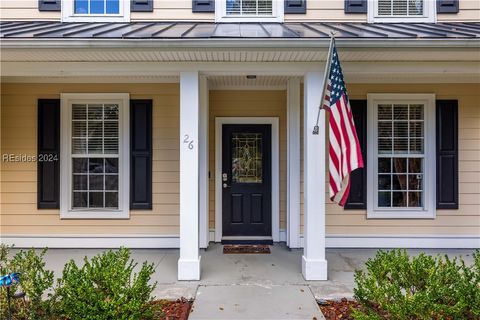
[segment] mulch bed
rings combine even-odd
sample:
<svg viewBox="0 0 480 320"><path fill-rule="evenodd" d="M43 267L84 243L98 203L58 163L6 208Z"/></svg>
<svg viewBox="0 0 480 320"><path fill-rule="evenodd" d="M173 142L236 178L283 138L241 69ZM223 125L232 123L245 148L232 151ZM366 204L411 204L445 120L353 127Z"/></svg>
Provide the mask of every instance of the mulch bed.
<svg viewBox="0 0 480 320"><path fill-rule="evenodd" d="M353 320L352 313L352 309L359 307L359 303L355 301L349 300L344 298L337 301L333 301L329 300L319 304L321 310L326 319L327 320Z"/></svg>
<svg viewBox="0 0 480 320"><path fill-rule="evenodd" d="M175 301L163 300L157 300L151 303L154 305L156 311L156 315L155 319L162 320L187 320L191 310L192 302L188 300L182 298Z"/></svg>
<svg viewBox="0 0 480 320"><path fill-rule="evenodd" d="M224 245L223 249L223 253L226 254L270 254L270 247L267 245Z"/></svg>

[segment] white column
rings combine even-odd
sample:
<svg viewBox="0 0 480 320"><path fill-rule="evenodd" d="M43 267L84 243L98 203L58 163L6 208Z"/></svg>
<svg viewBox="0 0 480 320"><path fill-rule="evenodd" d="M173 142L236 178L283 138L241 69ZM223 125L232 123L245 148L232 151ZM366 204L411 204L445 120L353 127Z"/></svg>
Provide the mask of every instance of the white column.
<svg viewBox="0 0 480 320"><path fill-rule="evenodd" d="M301 174L300 161L300 132L301 128L300 109L300 78L292 78L288 80L287 89L287 151L288 153L287 166L287 245L291 248L296 248L300 247L299 239L300 225L300 178Z"/></svg>
<svg viewBox="0 0 480 320"><path fill-rule="evenodd" d="M318 107L322 100L323 72L309 72L305 75L304 82L304 254L302 258L302 271L303 275L306 280L327 280L327 262L325 258L325 176L326 169L325 158L325 112L321 111L319 125L319 135L313 135L312 132L316 122L318 111Z"/></svg>
<svg viewBox="0 0 480 320"><path fill-rule="evenodd" d="M180 257L178 261L178 280L200 280L199 232L199 140L199 119L200 115L199 86L199 76L198 72L181 72L180 75Z"/></svg>
<svg viewBox="0 0 480 320"><path fill-rule="evenodd" d="M200 195L199 203L200 209L200 248L207 248L209 243L209 179L208 175L209 169L209 158L208 154L209 150L209 143L208 145L209 135L208 125L209 121L209 96L208 81L205 76L200 76L199 92L200 100L200 125L199 129L200 133L199 138L199 145L200 173L199 171Z"/></svg>

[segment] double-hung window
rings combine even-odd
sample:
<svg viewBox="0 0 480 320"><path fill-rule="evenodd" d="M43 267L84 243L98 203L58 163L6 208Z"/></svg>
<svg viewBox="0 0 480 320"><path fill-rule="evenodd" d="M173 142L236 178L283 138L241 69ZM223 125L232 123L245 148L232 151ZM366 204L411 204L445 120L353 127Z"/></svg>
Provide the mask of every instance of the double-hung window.
<svg viewBox="0 0 480 320"><path fill-rule="evenodd" d="M435 12L436 8L435 4L435 0L369 0L368 7L368 18L369 22L435 22Z"/></svg>
<svg viewBox="0 0 480 320"><path fill-rule="evenodd" d="M128 116L128 94L62 94L62 128L61 187L61 210L62 218L128 218L128 183L129 179L128 168L129 159Z"/></svg>
<svg viewBox="0 0 480 320"><path fill-rule="evenodd" d="M368 177L369 183L368 216L374 218L434 218L434 211L435 189L434 182L435 167L434 112L434 95L373 94L368 96L369 102L369 145L373 146L369 155Z"/></svg>
<svg viewBox="0 0 480 320"><path fill-rule="evenodd" d="M130 1L122 0L64 0L62 3L62 17L63 21L79 22L80 21L89 21L96 22L94 21L117 22L128 22L130 18Z"/></svg>
<svg viewBox="0 0 480 320"><path fill-rule="evenodd" d="M275 0L220 0L216 2L216 22L283 22L283 1Z"/></svg>

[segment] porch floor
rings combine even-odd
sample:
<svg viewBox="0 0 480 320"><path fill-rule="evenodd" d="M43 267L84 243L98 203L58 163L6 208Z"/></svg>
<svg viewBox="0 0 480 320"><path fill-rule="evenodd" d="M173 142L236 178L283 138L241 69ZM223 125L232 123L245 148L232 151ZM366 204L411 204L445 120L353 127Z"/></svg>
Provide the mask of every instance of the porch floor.
<svg viewBox="0 0 480 320"><path fill-rule="evenodd" d="M158 282L155 294L156 298L169 299L176 299L182 297L189 299L195 298L199 286L258 286L266 288L280 286L308 286L317 300L353 297L354 277L354 270L362 268L367 259L375 255L376 249L327 249L328 273L329 281L305 281L301 272L301 258L304 251L299 249L290 250L283 244L276 243L272 248L272 254L231 254L223 255L221 244L211 244L207 250L201 250L201 280L193 282L185 281L177 281L177 264L179 256L179 249L132 249L132 257L140 264L145 260L155 264L157 268L152 280ZM49 249L46 255L46 267L54 271L56 277L60 277L63 267L68 260L73 259L80 263L85 255L90 257L104 250L100 249ZM430 254L447 254L452 257L461 255L468 265L473 263L472 250L448 249L410 249L409 254L416 254L423 252ZM17 249L11 252L16 253Z"/></svg>

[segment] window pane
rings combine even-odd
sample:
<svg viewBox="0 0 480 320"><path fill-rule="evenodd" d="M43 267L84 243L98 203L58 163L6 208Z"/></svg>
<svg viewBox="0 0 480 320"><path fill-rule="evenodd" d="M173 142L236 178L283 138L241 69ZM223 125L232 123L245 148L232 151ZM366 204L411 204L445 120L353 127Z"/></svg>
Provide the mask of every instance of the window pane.
<svg viewBox="0 0 480 320"><path fill-rule="evenodd" d="M394 122L393 135L396 138L406 138L408 137L409 129L408 122L406 121L397 121L399 122Z"/></svg>
<svg viewBox="0 0 480 320"><path fill-rule="evenodd" d="M105 13L104 2L106 0L90 0L90 13L93 14L103 14Z"/></svg>
<svg viewBox="0 0 480 320"><path fill-rule="evenodd" d="M88 171L88 159L82 158L74 158L73 160L72 158L73 166L73 173L87 173Z"/></svg>
<svg viewBox="0 0 480 320"><path fill-rule="evenodd" d="M103 199L104 195L104 193L102 192L90 192L89 195L89 207L92 208L100 208L104 207Z"/></svg>
<svg viewBox="0 0 480 320"><path fill-rule="evenodd" d="M102 120L103 118L103 106L101 105L95 105L91 104L89 105L88 106L88 119L91 120Z"/></svg>
<svg viewBox="0 0 480 320"><path fill-rule="evenodd" d="M87 140L85 139L72 138L72 152L75 154L86 154L87 150L86 151L87 145Z"/></svg>
<svg viewBox="0 0 480 320"><path fill-rule="evenodd" d="M379 158L378 161L378 172L381 173L391 173L391 158Z"/></svg>
<svg viewBox="0 0 480 320"><path fill-rule="evenodd" d="M408 199L409 203L408 206L411 207L423 207L423 193L421 192L409 192L408 195Z"/></svg>
<svg viewBox="0 0 480 320"><path fill-rule="evenodd" d="M109 14L119 14L119 0L107 0L106 5L106 13Z"/></svg>
<svg viewBox="0 0 480 320"><path fill-rule="evenodd" d="M91 154L102 154L103 152L103 141L100 137L100 139L88 139L88 153Z"/></svg>
<svg viewBox="0 0 480 320"><path fill-rule="evenodd" d="M408 105L394 105L393 114L394 121L395 120L407 120L408 118Z"/></svg>
<svg viewBox="0 0 480 320"><path fill-rule="evenodd" d="M86 137L87 133L87 125L86 121L74 121L73 123L72 134L75 139L75 137L79 138L82 137Z"/></svg>
<svg viewBox="0 0 480 320"><path fill-rule="evenodd" d="M245 15L255 15L256 13L256 9L257 3L256 5L256 0L242 0L242 14Z"/></svg>
<svg viewBox="0 0 480 320"><path fill-rule="evenodd" d="M105 195L105 207L108 208L118 208L118 193L116 192L106 192Z"/></svg>
<svg viewBox="0 0 480 320"><path fill-rule="evenodd" d="M104 124L104 136L107 137L118 137L118 121L105 121Z"/></svg>
<svg viewBox="0 0 480 320"><path fill-rule="evenodd" d="M395 207L406 207L407 205L407 192L393 192L392 195L392 206Z"/></svg>
<svg viewBox="0 0 480 320"><path fill-rule="evenodd" d="M391 193L389 192L379 192L378 195L378 206L381 207L391 207Z"/></svg>
<svg viewBox="0 0 480 320"><path fill-rule="evenodd" d="M392 185L391 180L391 175L389 174L387 175L379 175L378 180L378 189L381 190L391 190Z"/></svg>
<svg viewBox="0 0 480 320"><path fill-rule="evenodd" d="M378 108L378 119L381 120L391 120L392 118L392 106L390 105L379 105Z"/></svg>
<svg viewBox="0 0 480 320"><path fill-rule="evenodd" d="M109 175L105 176L105 190L114 190L114 191L118 190L118 176L116 175Z"/></svg>
<svg viewBox="0 0 480 320"><path fill-rule="evenodd" d="M406 173L407 171L407 163L406 158L394 158L393 161L393 173Z"/></svg>
<svg viewBox="0 0 480 320"><path fill-rule="evenodd" d="M118 159L114 158L106 158L105 161L105 172L108 173L118 173Z"/></svg>
<svg viewBox="0 0 480 320"><path fill-rule="evenodd" d="M392 138L392 124L389 120L388 122L379 122L378 125L378 135L379 137Z"/></svg>
<svg viewBox="0 0 480 320"><path fill-rule="evenodd" d="M422 139L411 139L410 142L410 153L415 154L423 154L424 152L424 140Z"/></svg>
<svg viewBox="0 0 480 320"><path fill-rule="evenodd" d="M75 0L74 13L77 14L88 14L88 0Z"/></svg>
<svg viewBox="0 0 480 320"><path fill-rule="evenodd" d="M73 104L72 107L72 119L75 120L86 120L86 113L87 113L86 109L86 105L82 104Z"/></svg>
<svg viewBox="0 0 480 320"><path fill-rule="evenodd" d="M88 204L87 203L87 197L88 193L86 192L74 192L73 195L73 208L86 208Z"/></svg>
<svg viewBox="0 0 480 320"><path fill-rule="evenodd" d="M262 133L233 133L231 142L232 150L232 182L237 183L262 183Z"/></svg>
<svg viewBox="0 0 480 320"><path fill-rule="evenodd" d="M104 176L102 175L90 175L89 178L89 190L104 190Z"/></svg>
<svg viewBox="0 0 480 320"><path fill-rule="evenodd" d="M420 16L423 15L423 0L409 0L409 4L408 13L409 16L420 15Z"/></svg>
<svg viewBox="0 0 480 320"><path fill-rule="evenodd" d="M409 118L412 120L423 120L423 105L412 104L414 105L410 105Z"/></svg>
<svg viewBox="0 0 480 320"><path fill-rule="evenodd" d="M421 173L423 172L422 163L422 159L418 158L410 158L408 161L409 174L410 173Z"/></svg>
<svg viewBox="0 0 480 320"><path fill-rule="evenodd" d="M394 16L406 16L407 14L407 1L409 0L392 0L392 5L393 9L392 11Z"/></svg>
<svg viewBox="0 0 480 320"><path fill-rule="evenodd" d="M86 175L74 175L73 178L73 186L74 190L84 190L82 191L88 190L87 186L88 176Z"/></svg>
<svg viewBox="0 0 480 320"><path fill-rule="evenodd" d="M392 175L393 185L393 190L407 190L407 180L406 175Z"/></svg>
<svg viewBox="0 0 480 320"><path fill-rule="evenodd" d="M392 153L392 139L380 139L382 138L378 139L378 150L380 154L388 154Z"/></svg>
<svg viewBox="0 0 480 320"><path fill-rule="evenodd" d="M104 110L104 119L107 120L118 120L119 118L119 110L118 105L112 104L106 104Z"/></svg>
<svg viewBox="0 0 480 320"><path fill-rule="evenodd" d="M408 139L406 138L403 138L399 139L394 139L394 153L397 154L403 154L408 152Z"/></svg>
<svg viewBox="0 0 480 320"><path fill-rule="evenodd" d="M104 159L102 158L90 158L89 161L89 173L103 173L104 171L104 163L103 165Z"/></svg>
<svg viewBox="0 0 480 320"><path fill-rule="evenodd" d="M241 1L239 0L226 0L226 11L227 15L236 15L240 14L240 7Z"/></svg>
<svg viewBox="0 0 480 320"><path fill-rule="evenodd" d="M408 176L409 182L408 189L411 190L422 190L423 188L423 182L422 184L423 179L423 175L419 174L413 174L415 175L410 175Z"/></svg>

